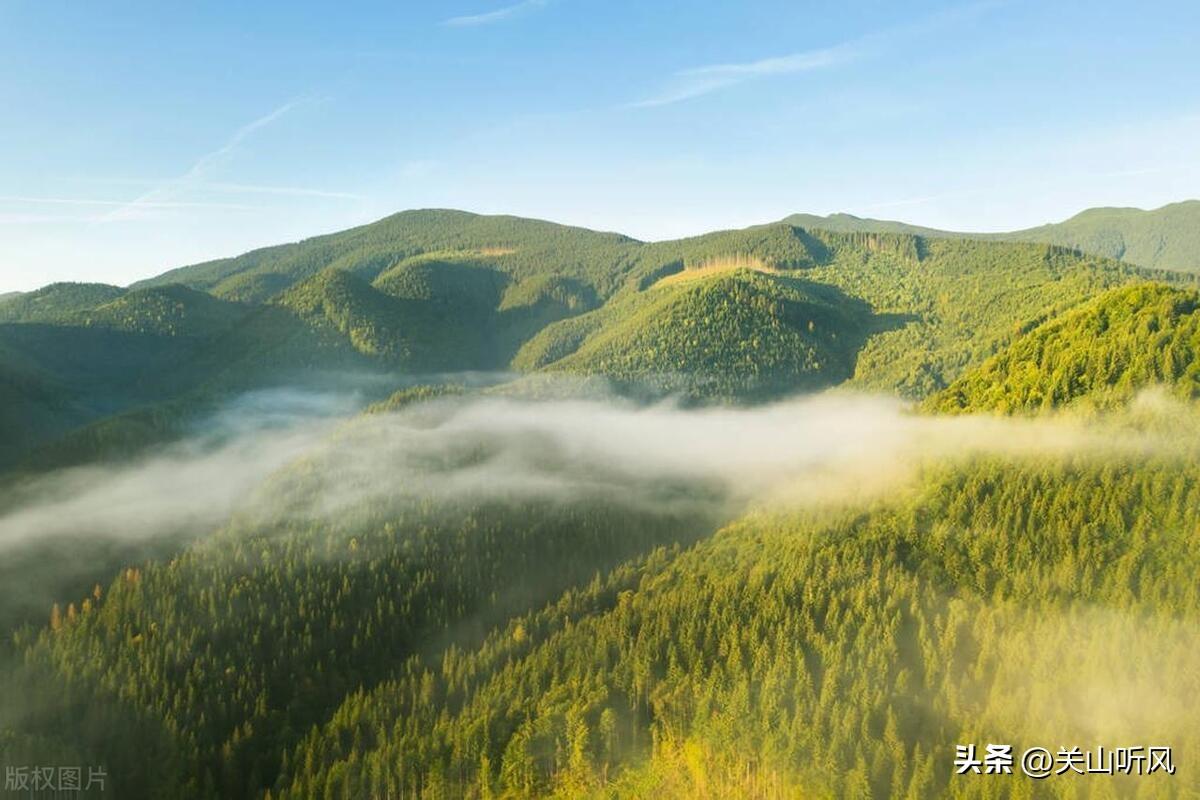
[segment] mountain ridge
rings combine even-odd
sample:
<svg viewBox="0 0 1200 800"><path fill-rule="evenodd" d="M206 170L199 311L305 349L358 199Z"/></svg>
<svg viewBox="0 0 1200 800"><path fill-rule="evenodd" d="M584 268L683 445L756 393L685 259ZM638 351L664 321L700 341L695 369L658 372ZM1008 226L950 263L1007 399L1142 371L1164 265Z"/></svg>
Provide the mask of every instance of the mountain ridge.
<svg viewBox="0 0 1200 800"><path fill-rule="evenodd" d="M678 239L643 241L622 233L505 214L493 215L448 208L408 209L347 229L254 249L241 254L178 267L130 284L129 289L177 283L239 299L263 299L284 289L278 278L288 269L305 278L330 265L349 266L349 256L358 249L362 258L354 267L372 279L404 258L447 248L468 235L491 234L497 240L487 258L517 255L503 240L550 233L556 238L573 235L615 248L667 248L729 231L721 230ZM838 233L899 233L938 238L957 238L1056 244L1150 268L1200 273L1200 250L1200 232L1200 200L1189 199L1150 209L1127 207L1092 207L1062 221L1008 232L951 231L901 221L860 217L843 211L825 216L797 212L780 220L735 230L749 231L779 224ZM1161 236L1166 244L1156 250L1152 237ZM266 287L247 287L255 275ZM1155 232L1166 218L1169 229ZM238 295L248 290L250 297Z"/></svg>
<svg viewBox="0 0 1200 800"><path fill-rule="evenodd" d="M952 231L921 226L899 221L859 217L844 213L836 213L825 216L801 213L784 217L783 222L839 232L907 233L935 238L956 238L1053 244L1124 261L1139 266L1185 272L1200 272L1200 200L1188 199L1150 209L1104 206L1085 209L1062 221L1008 232L982 232Z"/></svg>

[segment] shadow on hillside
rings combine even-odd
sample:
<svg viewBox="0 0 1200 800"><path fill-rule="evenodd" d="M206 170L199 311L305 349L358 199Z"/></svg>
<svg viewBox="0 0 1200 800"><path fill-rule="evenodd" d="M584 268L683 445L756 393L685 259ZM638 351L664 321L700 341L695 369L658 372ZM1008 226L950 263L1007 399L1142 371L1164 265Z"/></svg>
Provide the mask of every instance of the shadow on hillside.
<svg viewBox="0 0 1200 800"><path fill-rule="evenodd" d="M869 339L875 335L899 329L920 319L916 314L876 313L866 301L848 294L838 287L809 280L798 275L789 275L784 279L828 309L826 313L814 316L812 307L806 305L799 320L813 336L825 344L837 361L813 376L813 380L796 386L778 388L783 391L812 391L830 388L850 379L855 373L859 355ZM822 327L828 332L822 336Z"/></svg>

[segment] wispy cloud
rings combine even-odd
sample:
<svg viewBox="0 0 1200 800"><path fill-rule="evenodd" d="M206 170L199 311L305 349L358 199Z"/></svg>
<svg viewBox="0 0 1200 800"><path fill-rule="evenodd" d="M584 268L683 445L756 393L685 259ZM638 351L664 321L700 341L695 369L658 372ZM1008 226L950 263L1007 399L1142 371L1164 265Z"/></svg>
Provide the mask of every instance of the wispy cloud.
<svg viewBox="0 0 1200 800"><path fill-rule="evenodd" d="M442 24L451 27L468 27L486 25L501 21L523 12L543 7L548 4L548 0L525 0L490 12L471 15L456 16L445 20Z"/></svg>
<svg viewBox="0 0 1200 800"><path fill-rule="evenodd" d="M832 46L743 62L722 63L682 69L673 74L664 89L648 98L628 104L628 108L651 108L669 105L702 96L752 80L822 70L840 66L874 54L889 40L930 31L962 19L968 18L1003 4L1006 0L981 0L961 7L953 8L894 28L873 32Z"/></svg>
<svg viewBox="0 0 1200 800"><path fill-rule="evenodd" d="M354 193L303 187L259 185L217 182L204 182L196 188L220 192L258 194L354 200L363 199L363 195Z"/></svg>
<svg viewBox="0 0 1200 800"><path fill-rule="evenodd" d="M279 195L354 200L364 199L364 195L351 192L312 187L284 186L213 181L204 180L192 183L189 188L198 192ZM116 177L96 178L73 178L72 181L117 186L160 187L177 179L165 178L154 179L146 178L122 178ZM128 204L127 199L120 204Z"/></svg>
<svg viewBox="0 0 1200 800"><path fill-rule="evenodd" d="M131 203L127 200L115 200L84 198L44 197L13 195L0 195L0 203L17 203L39 205L126 207ZM167 201L148 201L141 204L147 208L212 208L246 210L253 210L254 206L215 202Z"/></svg>
<svg viewBox="0 0 1200 800"><path fill-rule="evenodd" d="M631 107L642 108L668 105L697 97L756 78L792 74L834 67L852 61L860 55L860 46L854 42L831 47L740 63L724 63L686 69L676 72L672 84L662 92L649 98L633 103Z"/></svg>
<svg viewBox="0 0 1200 800"><path fill-rule="evenodd" d="M679 75L706 78L742 78L793 73L837 65L852 59L856 54L853 46L847 44L834 47L743 63L720 64L682 70Z"/></svg>
<svg viewBox="0 0 1200 800"><path fill-rule="evenodd" d="M201 157L183 174L151 189L129 202L104 215L100 220L106 222L130 220L139 218L145 210L154 208L156 203L167 202L183 190L193 189L216 167L225 162L242 143L258 131L270 125L297 107L309 101L297 99L283 105L239 128L217 149Z"/></svg>
<svg viewBox="0 0 1200 800"><path fill-rule="evenodd" d="M22 226L38 224L48 224L68 222L85 222L94 221L94 217L77 215L65 215L30 213L18 212L14 213L8 212L0 212L0 225L15 225Z"/></svg>

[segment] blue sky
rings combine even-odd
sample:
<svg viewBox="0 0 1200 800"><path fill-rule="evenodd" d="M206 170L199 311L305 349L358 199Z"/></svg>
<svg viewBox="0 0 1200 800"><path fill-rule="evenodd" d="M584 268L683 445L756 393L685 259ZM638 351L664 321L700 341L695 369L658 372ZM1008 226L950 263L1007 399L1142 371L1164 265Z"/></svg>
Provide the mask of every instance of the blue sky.
<svg viewBox="0 0 1200 800"><path fill-rule="evenodd" d="M943 2L860 1L452 0L367 3L68 2L0 0L0 291L31 289L56 279L125 283L183 264L340 229L411 207L450 207L533 216L658 239L768 221L796 211L856 213L955 229L1004 230L1057 220L1094 205L1155 206L1200 195L1200 3L1021 0Z"/></svg>

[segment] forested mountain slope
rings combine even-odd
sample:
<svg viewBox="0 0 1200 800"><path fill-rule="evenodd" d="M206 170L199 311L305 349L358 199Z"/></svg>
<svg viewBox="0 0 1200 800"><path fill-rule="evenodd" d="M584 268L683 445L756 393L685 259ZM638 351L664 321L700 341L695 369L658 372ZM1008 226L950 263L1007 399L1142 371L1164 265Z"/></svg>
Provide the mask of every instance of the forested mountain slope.
<svg viewBox="0 0 1200 800"><path fill-rule="evenodd" d="M329 451L302 460L273 477L228 527L167 562L124 571L110 584L56 613L49 629L35 639L24 639L29 665L4 690L29 701L7 705L0 724L21 730L26 742L61 737L114 767L122 797L253 797L274 782L281 758L311 726L324 720L348 692L394 675L410 656L440 652L446 646L473 646L489 629L655 546L694 541L716 525L720 508L706 486L651 482L638 485L631 476L604 471L583 478L593 487L570 500L480 489L438 498L404 482L488 466L495 443L468 440L445 456L437 452L414 464L421 448L397 450L377 466L379 490L343 507L325 481L342 481L338 458L358 459L398 425L414 425L407 437L417 437L438 415L405 423L368 416L336 436ZM549 447L536 456L552 473L567 474L580 466ZM137 731L113 738L112 729L130 719L143 721ZM540 442L522 445L537 454Z"/></svg>
<svg viewBox="0 0 1200 800"><path fill-rule="evenodd" d="M1183 400L1200 397L1200 296L1195 291L1174 289L1153 283L1112 290L1033 329L996 356L968 372L926 403L930 409L947 412L996 411L1011 413L1083 404L1103 408L1126 403L1141 389L1161 385Z"/></svg>
<svg viewBox="0 0 1200 800"><path fill-rule="evenodd" d="M853 374L855 355L875 323L865 304L853 301L830 288L789 276L764 274L742 269L729 273L655 287L614 300L597 312L552 326L526 345L513 364L518 367L603 375L631 385L657 383L659 389L712 398L776 397L789 391L813 390L841 383Z"/></svg>
<svg viewBox="0 0 1200 800"><path fill-rule="evenodd" d="M403 678L348 697L343 706L292 755L275 796L345 798L410 794L423 797L557 796L782 797L999 797L1017 790L1016 780L951 779L950 757L957 743L1007 742L1015 745L1153 739L1171 741L1179 758L1200 753L1196 728L1174 709L1197 689L1196 632L1200 595L1189 576L1196 568L1200 474L1174 459L1114 462L1110 459L1021 463L984 462L964 471L933 471L915 498L870 512L829 518L767 514L743 520L678 556L664 552L633 562L541 611L516 619L474 651L450 651L432 668L413 660ZM1185 776L1051 780L1037 787L1046 796L1174 796Z"/></svg>
<svg viewBox="0 0 1200 800"><path fill-rule="evenodd" d="M433 252L447 252L486 260L519 280L549 273L580 279L607 294L623 276L622 263L633 240L623 236L507 216L484 216L449 210L406 211L358 228L284 245L253 251L241 256L173 270L139 285L178 283L242 300L262 301L293 284L329 267L344 269L370 281L407 258Z"/></svg>
<svg viewBox="0 0 1200 800"><path fill-rule="evenodd" d="M1131 208L1096 208L1088 209L1064 221L1016 231L1000 233L976 233L944 231L895 221L861 218L846 214L819 215L795 214L785 218L784 222L814 230L841 232L906 233L932 238L946 238L1047 243L1144 267L1191 273L1200 272L1200 200L1189 200L1150 210Z"/></svg>
<svg viewBox="0 0 1200 800"><path fill-rule="evenodd" d="M966 240L927 240L904 234L813 234L786 226L774 226L770 246L716 260L679 261L674 272L653 277L646 288L619 294L597 311L550 325L527 344L512 363L518 368L603 374L625 379L635 376L683 374L704 377L719 396L740 396L763 387L761 375L773 376L765 384L778 395L791 389L827 385L851 378L851 385L920 398L942 389L964 369L992 355L1019 332L1114 285L1146 279L1146 274L1122 264L1043 245L985 243ZM779 252L790 238L794 244L785 267L764 257L762 252ZM798 291L820 299L793 314Z"/></svg>
<svg viewBox="0 0 1200 800"><path fill-rule="evenodd" d="M8 441L0 455L7 463L88 423L187 399L352 371L396 377L451 372L516 370L603 376L639 392L679 392L701 402L761 400L849 381L854 385L920 399L945 387L963 371L998 351L1016 333L1111 286L1152 277L1129 266L1049 246L928 238L905 233L840 233L775 224L652 244L540 221L426 210L399 214L369 226L173 272L129 290L99 285L60 284L9 300L0 312L0 338L31 361L66 403L26 436Z"/></svg>
<svg viewBox="0 0 1200 800"><path fill-rule="evenodd" d="M59 758L107 765L119 797L248 798L623 796L995 796L1010 784L952 781L948 758L956 742L1095 745L1169 739L1182 763L1200 757L1194 724L1175 713L1196 693L1200 484L1195 443L1126 415L1139 390L1164 383L1177 392L1166 422L1193 420L1199 297L1186 279L1053 245L770 225L656 244L534 221L446 212L408 212L360 229L186 269L140 287L56 286L0 303L0 429L46 470L94 460L88 481L176 469L221 447L194 431L249 388L339 382L380 394L415 383L356 418L315 431L265 472L237 483L229 512L178 540L96 530L87 514L49 546L83 555L43 582L59 605L11 640L0 709L0 750L11 763ZM803 425L820 408L771 402L832 385L886 393L864 413ZM1048 795L1169 796L1180 783L1046 782ZM0 524L42 485L10 472L0 490ZM512 369L526 378L476 393L464 375ZM249 438L247 449L196 475L215 483L267 439ZM20 569L42 551L7 549L5 569ZM129 520L176 499L148 479L154 497ZM1 620L34 616L0 592ZM44 490L51 500L91 483L67 481ZM592 380L620 391L582 403ZM1018 419L938 412L1028 411ZM172 452L154 448L170 436L191 437ZM800 462L804 478L774 485ZM1086 405L1091 415L1040 413ZM919 414L896 399L929 399ZM0 528L5 547L26 533ZM690 404L642 402L683 395Z"/></svg>
<svg viewBox="0 0 1200 800"><path fill-rule="evenodd" d="M89 416L86 410L78 405L76 400L50 377L31 364L0 338L0 443L0 467L4 466L5 454L14 454L27 450L38 443L52 439L72 427L82 424Z"/></svg>
<svg viewBox="0 0 1200 800"><path fill-rule="evenodd" d="M1009 233L998 237L1006 240L1044 242L1069 247L1147 267L1200 273L1200 200L1190 200L1151 210L1132 208L1091 208L1063 222Z"/></svg>
<svg viewBox="0 0 1200 800"><path fill-rule="evenodd" d="M78 312L89 310L118 298L126 291L122 288L105 284L55 283L29 293L15 293L0 301L0 323L21 322L52 322L68 319Z"/></svg>
<svg viewBox="0 0 1200 800"><path fill-rule="evenodd" d="M896 233L939 238L949 236L969 237L969 234L955 234L947 231L910 224L901 221L866 218L844 213L835 213L823 216L815 214L797 213L784 218L781 222L812 230L822 230L840 233Z"/></svg>
<svg viewBox="0 0 1200 800"><path fill-rule="evenodd" d="M142 405L176 399L200 385L208 376L191 365L207 342L231 330L247 316L251 309L179 286L130 291L57 286L43 294L31 293L13 302L23 304L12 322L0 322L0 370L10 391L35 392L37 409L16 401L0 407L0 427L24 431L21 435L0 439L0 466L7 466L32 447L44 444L85 425ZM37 294L31 306L23 301Z"/></svg>

